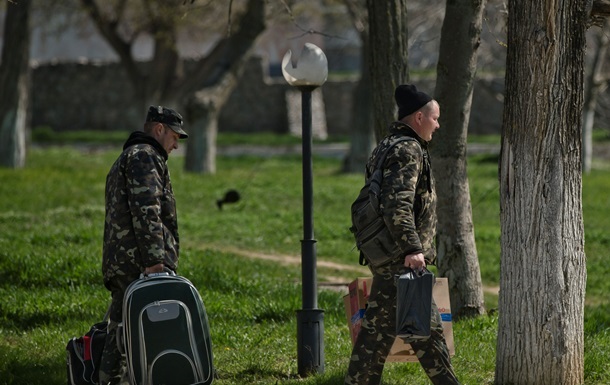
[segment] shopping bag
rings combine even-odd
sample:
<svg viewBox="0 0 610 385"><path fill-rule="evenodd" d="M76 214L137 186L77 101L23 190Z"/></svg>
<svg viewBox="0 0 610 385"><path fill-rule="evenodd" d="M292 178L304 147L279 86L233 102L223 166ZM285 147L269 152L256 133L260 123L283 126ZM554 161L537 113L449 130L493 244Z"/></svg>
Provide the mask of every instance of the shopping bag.
<svg viewBox="0 0 610 385"><path fill-rule="evenodd" d="M346 314L346 319L351 338L352 346L354 345L362 323L364 314L370 293L370 288L372 284L372 277L358 277L348 284L348 293L343 298ZM449 293L448 288L448 279L445 277L435 277L432 296L438 308L440 314L443 333L451 356L455 356L455 346L453 334L452 319ZM386 360L386 363L401 362L419 362L416 354L409 343L405 342L402 337L396 337Z"/></svg>
<svg viewBox="0 0 610 385"><path fill-rule="evenodd" d="M417 271L409 270L403 274L397 276L397 301L396 324L396 334L402 338L414 340L430 338L431 316L432 292L434 284L434 274L425 269Z"/></svg>

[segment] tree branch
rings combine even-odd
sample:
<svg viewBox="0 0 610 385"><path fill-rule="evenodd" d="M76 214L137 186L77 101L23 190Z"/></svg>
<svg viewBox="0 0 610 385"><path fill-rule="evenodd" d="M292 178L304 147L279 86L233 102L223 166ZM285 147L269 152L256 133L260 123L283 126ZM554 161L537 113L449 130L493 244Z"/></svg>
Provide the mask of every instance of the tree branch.
<svg viewBox="0 0 610 385"><path fill-rule="evenodd" d="M606 0L594 0L592 4L591 15L593 17L601 16L602 17L606 17L610 16L610 1Z"/></svg>
<svg viewBox="0 0 610 385"><path fill-rule="evenodd" d="M265 0L249 0L247 9L240 22L240 28L237 32L223 38L218 43L206 57L199 60L196 72L181 81L180 84L175 84L176 88L176 95L178 99L204 88L213 87L222 82L223 78L227 76L231 73L239 72L240 61L250 50L257 38L265 29Z"/></svg>
<svg viewBox="0 0 610 385"><path fill-rule="evenodd" d="M358 3L354 0L343 0L346 6L349 14L354 26L358 32L362 33L366 29L368 29L368 16L366 10L366 6L365 2Z"/></svg>
<svg viewBox="0 0 610 385"><path fill-rule="evenodd" d="M100 10L95 0L80 0L82 4L96 25L99 31L106 40L113 48L120 58L128 73L130 79L138 79L140 76L134 60L131 54L131 43L122 39L117 30L117 26L119 25L119 19L112 20L105 17ZM120 9L117 9L119 17L123 14L124 6L119 5Z"/></svg>

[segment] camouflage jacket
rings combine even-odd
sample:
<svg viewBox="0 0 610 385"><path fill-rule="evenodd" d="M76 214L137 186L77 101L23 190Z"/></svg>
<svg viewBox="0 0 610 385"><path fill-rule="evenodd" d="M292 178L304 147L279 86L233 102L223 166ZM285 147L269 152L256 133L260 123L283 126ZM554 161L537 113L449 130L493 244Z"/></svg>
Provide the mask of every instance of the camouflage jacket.
<svg viewBox="0 0 610 385"><path fill-rule="evenodd" d="M176 269L179 255L179 242L175 201L171 184L167 160L168 155L164 148L153 138L142 132L133 132L125 143L122 153L111 167L106 180L105 205L106 213L104 230L102 270L105 284L119 276L128 281L134 280L147 267L162 263L174 270Z"/></svg>
<svg viewBox="0 0 610 385"><path fill-rule="evenodd" d="M383 167L383 179L381 191L380 206L383 213L385 222L405 256L412 253L423 252L427 264L434 264L436 259L435 237L437 220L436 215L436 196L427 145L409 126L401 122L395 122L390 125L390 134L384 138L373 152L366 166L366 178L370 176L374 169L379 154L387 147L395 136L409 136L416 139L399 142L387 155Z"/></svg>

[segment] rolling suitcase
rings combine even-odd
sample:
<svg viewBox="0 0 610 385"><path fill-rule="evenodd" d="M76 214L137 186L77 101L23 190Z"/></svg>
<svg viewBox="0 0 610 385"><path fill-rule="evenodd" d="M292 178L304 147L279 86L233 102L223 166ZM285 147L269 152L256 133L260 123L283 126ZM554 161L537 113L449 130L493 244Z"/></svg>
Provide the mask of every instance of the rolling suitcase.
<svg viewBox="0 0 610 385"><path fill-rule="evenodd" d="M144 276L130 284L125 293L123 308L122 342L126 357L128 374L132 385L155 385L160 384L183 385L203 385L212 384L214 377L213 360L208 321L204 305L196 288L185 278L171 273L161 273Z"/></svg>

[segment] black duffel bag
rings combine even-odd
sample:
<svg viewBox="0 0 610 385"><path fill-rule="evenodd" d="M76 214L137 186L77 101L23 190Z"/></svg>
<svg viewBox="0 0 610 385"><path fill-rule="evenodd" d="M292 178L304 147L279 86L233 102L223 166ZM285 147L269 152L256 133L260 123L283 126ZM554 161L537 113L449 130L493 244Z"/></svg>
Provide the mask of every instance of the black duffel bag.
<svg viewBox="0 0 610 385"><path fill-rule="evenodd" d="M66 347L67 355L67 367L68 385L86 385L99 383L99 370L102 354L106 339L108 322L104 321L99 323L94 324L86 334L80 337L75 337L69 340Z"/></svg>

